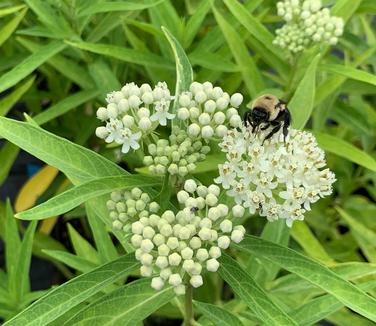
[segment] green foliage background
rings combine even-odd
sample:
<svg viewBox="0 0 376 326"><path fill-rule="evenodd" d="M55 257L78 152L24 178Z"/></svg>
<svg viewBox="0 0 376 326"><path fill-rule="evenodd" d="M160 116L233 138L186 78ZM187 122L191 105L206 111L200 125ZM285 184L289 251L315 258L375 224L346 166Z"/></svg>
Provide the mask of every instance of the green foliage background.
<svg viewBox="0 0 376 326"><path fill-rule="evenodd" d="M346 21L345 33L336 48L322 47L312 48L295 57L290 57L272 44L273 32L281 23L275 9L275 1L250 0L242 2L235 0L212 1L178 0L111 1L91 0L38 0L10 1L2 0L0 6L0 92L6 91L0 99L0 135L7 141L0 151L0 183L4 182L21 147L62 172L41 197L46 202L16 216L32 221L26 229L14 216L10 203L2 203L0 218L0 235L6 246L6 267L0 270L0 316L8 321L5 325L84 325L89 324L138 325L151 314L149 322L182 317L182 303L169 287L158 293L150 288L149 280L126 281L131 276L133 280L138 266L127 240L118 233L110 231L105 204L108 193L115 189L138 186L145 187L156 198L161 191L163 180L140 174L130 176L129 172L143 171L140 157L132 153L120 158L116 150L104 146L93 134L98 124L94 110L104 102L105 94L129 81L154 83L163 80L179 94L192 80L192 64L195 81L210 80L229 92L240 91L245 95L245 102L266 91L288 100L295 127L312 131L327 154L328 164L337 176L334 195L314 205L304 222L296 222L290 231L282 222L267 223L260 217L250 216L245 222L249 236L221 259L220 275L208 277L204 286L196 291L194 305L199 325L312 325L324 320L336 325L373 325L376 320L376 207L376 141L376 30L375 25L376 3L372 0L349 0L325 1L333 13ZM52 261L70 281L51 290L30 292L29 269L32 255ZM68 232L74 253L38 227L35 221L58 215L66 221L76 219L83 225L80 233L68 223ZM196 171L194 176L204 183L212 182L222 157L214 152ZM27 116L10 110L16 102L25 102ZM24 122L5 118L10 112ZM65 176L72 184L66 187ZM121 161L126 170L119 167Z"/></svg>

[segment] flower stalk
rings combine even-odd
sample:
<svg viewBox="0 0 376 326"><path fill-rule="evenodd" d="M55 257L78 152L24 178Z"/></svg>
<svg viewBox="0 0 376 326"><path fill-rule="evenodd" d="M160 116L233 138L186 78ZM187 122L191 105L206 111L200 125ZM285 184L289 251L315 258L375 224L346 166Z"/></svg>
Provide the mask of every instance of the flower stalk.
<svg viewBox="0 0 376 326"><path fill-rule="evenodd" d="M185 313L183 325L186 326L193 326L194 324L193 304L193 288L189 282L186 286L185 295L185 302L184 309Z"/></svg>

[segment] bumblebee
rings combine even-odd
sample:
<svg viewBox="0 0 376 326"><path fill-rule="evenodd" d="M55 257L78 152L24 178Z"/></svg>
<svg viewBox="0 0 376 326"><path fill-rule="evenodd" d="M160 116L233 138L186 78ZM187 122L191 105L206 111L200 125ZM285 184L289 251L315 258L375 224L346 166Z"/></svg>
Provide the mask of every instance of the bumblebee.
<svg viewBox="0 0 376 326"><path fill-rule="evenodd" d="M284 141L288 134L288 128L291 123L291 115L287 107L286 102L277 98L276 96L268 94L259 97L248 106L249 110L245 113L244 118L244 122L246 126L252 126L252 133L258 131L259 129L264 130L268 129L269 127L273 127L269 134L264 138L263 142L271 137L280 130L283 125L283 129Z"/></svg>

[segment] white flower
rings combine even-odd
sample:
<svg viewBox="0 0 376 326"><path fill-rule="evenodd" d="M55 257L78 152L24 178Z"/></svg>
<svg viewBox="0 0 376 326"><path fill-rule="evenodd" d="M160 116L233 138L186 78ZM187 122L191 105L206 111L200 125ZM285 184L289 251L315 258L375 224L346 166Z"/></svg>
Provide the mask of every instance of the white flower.
<svg viewBox="0 0 376 326"><path fill-rule="evenodd" d="M154 114L150 116L150 120L153 121L158 121L160 125L165 126L167 125L167 119L173 119L175 116L175 114L172 114L168 112L169 108L169 104L170 102L163 99L156 105L155 109L155 113Z"/></svg>
<svg viewBox="0 0 376 326"><path fill-rule="evenodd" d="M217 183L221 183L224 189L228 189L233 185L236 175L232 164L228 163L223 163L225 164L219 165L219 175L220 176L213 180Z"/></svg>
<svg viewBox="0 0 376 326"><path fill-rule="evenodd" d="M122 152L127 153L131 148L136 150L140 148L138 140L150 134L159 124L163 126L167 126L167 119L171 119L176 116L168 112L172 98L165 82L159 82L152 91L150 84L144 84L139 87L134 82L125 84L120 91L114 91L109 93L106 98L108 104L107 107L100 107L97 111L97 117L106 124L103 130L103 126L96 129L96 135L104 140L108 143L114 142L118 144L122 144ZM165 169L158 168L165 173ZM159 122L153 124L151 122Z"/></svg>
<svg viewBox="0 0 376 326"><path fill-rule="evenodd" d="M105 140L108 143L110 143L114 141L119 144L123 143L122 142L122 137L121 133L123 128L123 125L121 121L120 120L111 118L107 124L106 125L106 129L108 134Z"/></svg>
<svg viewBox="0 0 376 326"><path fill-rule="evenodd" d="M133 133L130 129L126 128L122 129L121 134L122 152L125 153L129 152L130 148L136 150L140 148L140 143L139 145L138 141L141 137L141 132Z"/></svg>
<svg viewBox="0 0 376 326"><path fill-rule="evenodd" d="M240 131L230 130L220 145L222 149L226 154L228 161L219 166L219 177L214 181L222 184L223 188L228 189L227 194L232 197L237 205L233 207L233 216L238 217L243 216L246 207L252 215L257 212L271 221L281 218L286 220L287 225L291 226L293 221L303 219L305 211L310 209L310 205L320 198L331 194L335 176L329 169L320 170L325 166L325 154L317 145L315 138L312 134L290 128L286 143L281 132L276 133L272 138L264 142L264 139L271 129L253 133L243 126ZM243 144L242 154L232 154L237 152L239 142ZM236 231L234 238L239 238Z"/></svg>

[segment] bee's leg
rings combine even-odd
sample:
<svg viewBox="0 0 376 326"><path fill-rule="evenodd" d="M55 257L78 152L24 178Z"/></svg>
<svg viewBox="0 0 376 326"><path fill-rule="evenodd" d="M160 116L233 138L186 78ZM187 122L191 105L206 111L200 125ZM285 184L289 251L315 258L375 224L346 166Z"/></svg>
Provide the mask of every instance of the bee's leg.
<svg viewBox="0 0 376 326"><path fill-rule="evenodd" d="M246 127L250 125L253 126L251 117L251 113L252 112L249 111L245 112L243 119L244 123Z"/></svg>
<svg viewBox="0 0 376 326"><path fill-rule="evenodd" d="M281 122L276 121L272 121L275 122L272 124L276 126L270 131L270 132L264 139L262 143L262 146L266 140L270 138L276 133L280 130L281 126Z"/></svg>
<svg viewBox="0 0 376 326"><path fill-rule="evenodd" d="M284 116L283 123L284 121L283 128L284 142L286 142L286 138L288 133L288 127L290 126L291 120L291 116L289 111L287 110L285 111L284 112Z"/></svg>

